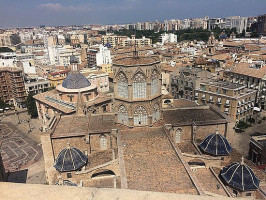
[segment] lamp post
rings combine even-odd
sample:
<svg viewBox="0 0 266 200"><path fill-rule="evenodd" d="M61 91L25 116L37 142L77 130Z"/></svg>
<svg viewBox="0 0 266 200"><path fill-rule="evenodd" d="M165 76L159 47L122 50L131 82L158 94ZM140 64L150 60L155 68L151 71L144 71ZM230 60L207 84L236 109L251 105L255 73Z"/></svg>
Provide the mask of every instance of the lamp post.
<svg viewBox="0 0 266 200"><path fill-rule="evenodd" d="M32 132L32 130L30 124L30 119L27 120L29 128L28 133Z"/></svg>
<svg viewBox="0 0 266 200"><path fill-rule="evenodd" d="M19 113L16 109L15 111L15 115L17 115L18 120L18 124L22 124L21 123L19 116Z"/></svg>

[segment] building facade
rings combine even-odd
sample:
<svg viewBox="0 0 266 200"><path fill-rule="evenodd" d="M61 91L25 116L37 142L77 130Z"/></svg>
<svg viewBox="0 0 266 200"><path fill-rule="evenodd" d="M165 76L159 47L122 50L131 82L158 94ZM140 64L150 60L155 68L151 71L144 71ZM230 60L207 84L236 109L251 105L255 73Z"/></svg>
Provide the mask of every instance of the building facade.
<svg viewBox="0 0 266 200"><path fill-rule="evenodd" d="M130 127L151 125L157 121L161 119L161 76L161 67L159 59L156 57L139 57L136 55L132 57L117 59L113 65L114 71L114 90L116 122Z"/></svg>
<svg viewBox="0 0 266 200"><path fill-rule="evenodd" d="M23 78L22 71L20 68L13 67L11 68L0 68L0 98L4 101L10 105L19 106L21 106L24 102L25 104L26 97L26 93L25 86Z"/></svg>
<svg viewBox="0 0 266 200"><path fill-rule="evenodd" d="M218 81L212 81L214 82L201 83L199 88L195 90L195 100L201 105L212 105L219 109L228 116L236 122L239 122L240 120L245 121L253 117L253 111L256 95L256 90L246 89L245 86L228 82Z"/></svg>

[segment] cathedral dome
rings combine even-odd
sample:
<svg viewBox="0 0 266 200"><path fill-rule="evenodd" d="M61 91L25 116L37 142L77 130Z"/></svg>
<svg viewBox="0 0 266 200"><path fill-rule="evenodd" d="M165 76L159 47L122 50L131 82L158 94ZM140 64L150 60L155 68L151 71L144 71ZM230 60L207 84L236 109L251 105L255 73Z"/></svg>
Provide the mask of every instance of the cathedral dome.
<svg viewBox="0 0 266 200"><path fill-rule="evenodd" d="M231 154L232 148L226 138L218 133L218 131L215 132L217 133L213 133L207 136L204 140L199 146L202 151L209 154L216 156L222 156Z"/></svg>
<svg viewBox="0 0 266 200"><path fill-rule="evenodd" d="M223 168L220 174L220 175L222 178L228 185L241 191L246 191L255 190L259 188L259 182L260 182L252 170L248 165L244 164L244 158L242 158L242 162L241 163L235 162L230 165Z"/></svg>
<svg viewBox="0 0 266 200"><path fill-rule="evenodd" d="M87 87L89 87L91 84L85 76L78 72L74 73L75 72L70 72L64 81L63 80L62 87L69 89L79 89Z"/></svg>
<svg viewBox="0 0 266 200"><path fill-rule="evenodd" d="M79 169L85 165L86 165L88 159L79 149L75 148L73 148L69 146L61 151L58 156L57 158L54 166L59 172L63 172L72 171Z"/></svg>

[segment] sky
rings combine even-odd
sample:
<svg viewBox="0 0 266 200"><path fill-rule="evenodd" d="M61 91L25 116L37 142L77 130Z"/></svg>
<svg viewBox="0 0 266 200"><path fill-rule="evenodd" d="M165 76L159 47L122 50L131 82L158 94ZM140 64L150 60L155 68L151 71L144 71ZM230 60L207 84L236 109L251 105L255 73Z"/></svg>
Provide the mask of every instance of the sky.
<svg viewBox="0 0 266 200"><path fill-rule="evenodd" d="M266 14L266 0L49 0L0 0L0 27L4 28L15 27L30 27L42 25L50 26L67 25L107 24L118 24L158 20L161 21L168 19L177 19L194 18L207 16L212 17L243 16L257 16L262 14Z"/></svg>

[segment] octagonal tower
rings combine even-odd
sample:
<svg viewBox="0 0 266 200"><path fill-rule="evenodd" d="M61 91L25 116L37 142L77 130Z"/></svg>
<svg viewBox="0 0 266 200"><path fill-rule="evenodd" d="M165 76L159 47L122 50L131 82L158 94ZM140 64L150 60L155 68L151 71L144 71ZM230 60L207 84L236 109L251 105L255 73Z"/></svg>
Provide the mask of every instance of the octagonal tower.
<svg viewBox="0 0 266 200"><path fill-rule="evenodd" d="M114 92L115 104L116 122L122 124L126 125L130 127L141 126L150 126L154 123L161 119L161 66L160 61L158 57L140 57L136 56L122 58L115 60L113 64L114 74Z"/></svg>

